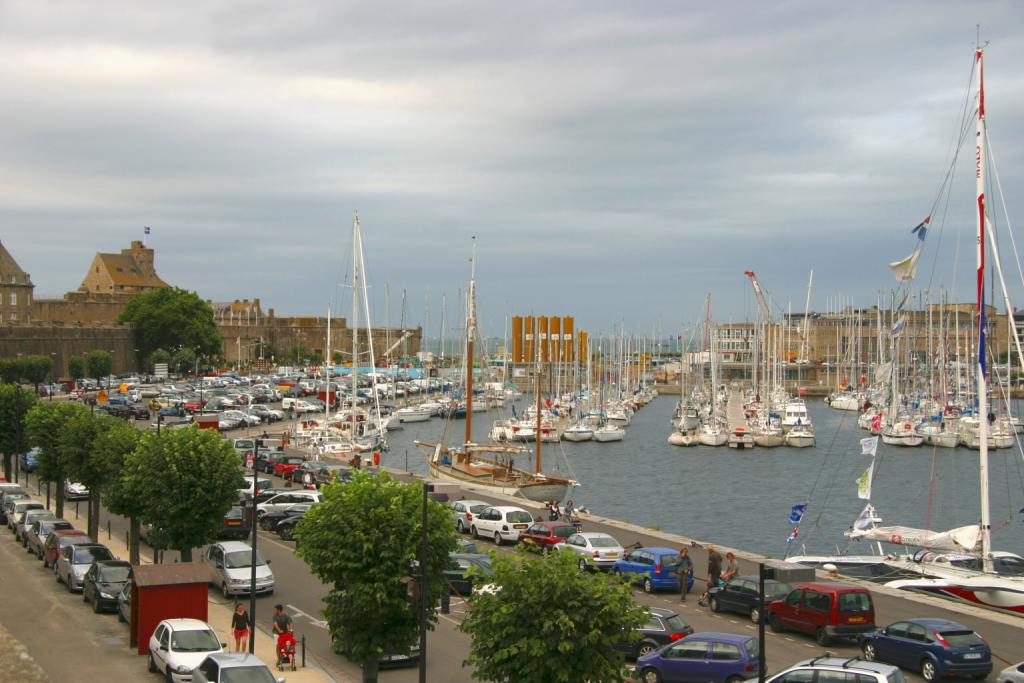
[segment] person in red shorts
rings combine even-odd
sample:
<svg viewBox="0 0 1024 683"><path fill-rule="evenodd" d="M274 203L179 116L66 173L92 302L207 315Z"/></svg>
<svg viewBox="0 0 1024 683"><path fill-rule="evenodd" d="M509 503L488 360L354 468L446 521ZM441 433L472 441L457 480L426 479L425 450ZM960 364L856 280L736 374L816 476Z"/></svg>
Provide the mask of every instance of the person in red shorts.
<svg viewBox="0 0 1024 683"><path fill-rule="evenodd" d="M247 612L241 603L236 603L235 607L235 611L232 617L232 629L235 641L235 652L245 652L248 648L248 639L250 635L250 620Z"/></svg>

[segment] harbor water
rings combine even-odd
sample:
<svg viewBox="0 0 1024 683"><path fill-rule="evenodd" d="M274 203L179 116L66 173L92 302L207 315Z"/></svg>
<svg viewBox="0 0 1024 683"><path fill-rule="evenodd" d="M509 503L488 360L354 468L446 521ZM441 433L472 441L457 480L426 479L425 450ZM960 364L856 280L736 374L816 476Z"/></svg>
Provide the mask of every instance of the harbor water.
<svg viewBox="0 0 1024 683"><path fill-rule="evenodd" d="M666 442L677 397L659 397L635 414L622 442L543 444L543 471L568 476L581 483L568 495L593 513L718 544L780 557L789 554L845 552L864 555L874 551L865 542L851 543L843 536L866 504L857 497L857 480L873 460L860 452L860 439L871 435L857 428L855 412L830 410L820 399L808 399L808 409L816 429L816 447L735 450L724 447L675 447ZM871 501L885 524L944 530L980 521L978 453L964 448L902 448L878 444ZM990 485L994 549L1024 554L1024 463L1017 448L990 451ZM414 445L414 439L433 441L442 436L444 421L436 418L388 434L390 449L384 456L385 465L425 473L425 450ZM508 415L477 413L472 417L475 441L485 442L492 421ZM794 526L788 521L792 505L808 503L796 540L787 544ZM460 419L447 425L448 442L455 446L463 441L465 425ZM526 444L530 451L516 461L520 466L533 468L533 444Z"/></svg>

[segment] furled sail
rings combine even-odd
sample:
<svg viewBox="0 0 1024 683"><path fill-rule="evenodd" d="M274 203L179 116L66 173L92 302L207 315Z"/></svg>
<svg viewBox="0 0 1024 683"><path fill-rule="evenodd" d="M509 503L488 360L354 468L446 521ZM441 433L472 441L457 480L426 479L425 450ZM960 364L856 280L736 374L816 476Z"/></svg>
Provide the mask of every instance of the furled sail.
<svg viewBox="0 0 1024 683"><path fill-rule="evenodd" d="M875 542L875 541L949 552L974 552L979 544L980 536L980 525L969 525L942 532L938 532L901 526L882 526L864 529L853 529L845 533L849 538Z"/></svg>

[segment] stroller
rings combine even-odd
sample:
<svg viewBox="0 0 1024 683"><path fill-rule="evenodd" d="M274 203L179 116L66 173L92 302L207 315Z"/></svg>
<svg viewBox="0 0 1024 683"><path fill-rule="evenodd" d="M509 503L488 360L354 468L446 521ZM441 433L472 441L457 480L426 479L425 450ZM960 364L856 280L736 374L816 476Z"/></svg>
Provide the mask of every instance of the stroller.
<svg viewBox="0 0 1024 683"><path fill-rule="evenodd" d="M285 631L278 636L277 645L277 667L279 671L284 671L286 666L290 665L291 671L296 671L296 662L295 658L296 650L296 641L291 631Z"/></svg>

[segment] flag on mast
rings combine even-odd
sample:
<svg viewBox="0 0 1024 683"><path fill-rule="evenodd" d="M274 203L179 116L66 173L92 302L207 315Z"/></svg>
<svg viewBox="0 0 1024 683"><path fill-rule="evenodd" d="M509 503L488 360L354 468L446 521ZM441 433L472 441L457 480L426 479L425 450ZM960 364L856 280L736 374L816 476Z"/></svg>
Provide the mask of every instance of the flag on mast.
<svg viewBox="0 0 1024 683"><path fill-rule="evenodd" d="M923 242L925 238L930 222L930 216L928 216L918 225L911 230L912 234L917 234L919 240Z"/></svg>
<svg viewBox="0 0 1024 683"><path fill-rule="evenodd" d="M878 436L862 438L860 441L862 449L861 454L864 455L869 455L873 457L876 455L879 438Z"/></svg>
<svg viewBox="0 0 1024 683"><path fill-rule="evenodd" d="M903 259L889 264L890 269L892 270L897 281L903 282L913 280L916 275L918 263L922 249L918 248L909 256Z"/></svg>
<svg viewBox="0 0 1024 683"><path fill-rule="evenodd" d="M857 480L858 494L858 498L865 500L871 500L871 494L872 478L874 462L873 462Z"/></svg>

